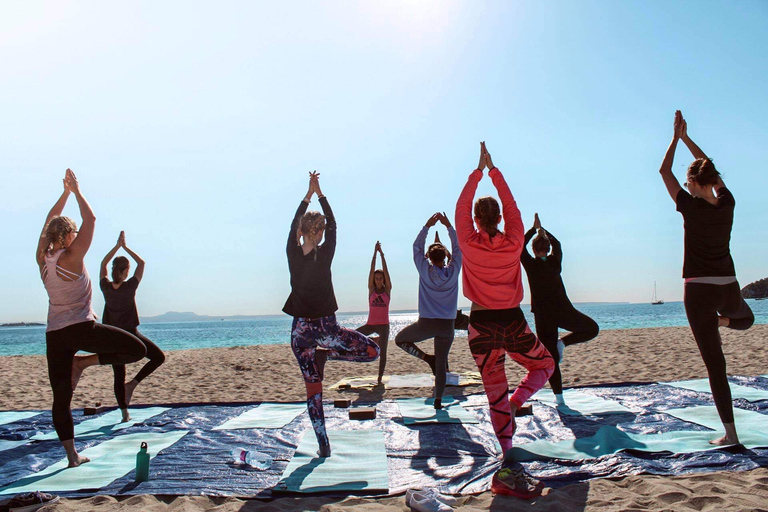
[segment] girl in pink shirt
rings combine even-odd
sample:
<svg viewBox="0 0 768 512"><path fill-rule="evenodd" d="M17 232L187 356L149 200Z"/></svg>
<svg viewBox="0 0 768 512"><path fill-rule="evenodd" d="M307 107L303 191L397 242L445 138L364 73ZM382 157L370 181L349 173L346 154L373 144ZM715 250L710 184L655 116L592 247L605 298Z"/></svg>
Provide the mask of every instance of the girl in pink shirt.
<svg viewBox="0 0 768 512"><path fill-rule="evenodd" d="M456 208L456 224L459 244L463 255L463 294L472 301L469 329L469 346L481 374L485 391L489 402L491 422L504 453L513 446L516 412L533 394L544 386L554 369L554 361L549 352L531 331L519 306L523 296L520 266L520 257L524 243L523 223L516 203L501 173L493 164L483 142L479 166L470 176L459 198ZM529 499L542 493L543 484L526 473L520 465L505 465L492 480L492 492ZM498 202L491 196L479 198L472 207L474 196L485 167L490 169L489 174L502 200L504 231L497 229L501 218ZM528 373L511 396L505 371L505 354L527 369Z"/></svg>
<svg viewBox="0 0 768 512"><path fill-rule="evenodd" d="M387 360L387 351L389 332L389 313L390 297L392 286L384 254L381 248L381 244L377 241L374 250L368 280L369 316L366 324L355 330L367 336L374 333L378 334L378 338L371 338L378 342L380 350L378 377L378 384L381 386ZM380 254L383 269L376 269L376 261L377 253Z"/></svg>

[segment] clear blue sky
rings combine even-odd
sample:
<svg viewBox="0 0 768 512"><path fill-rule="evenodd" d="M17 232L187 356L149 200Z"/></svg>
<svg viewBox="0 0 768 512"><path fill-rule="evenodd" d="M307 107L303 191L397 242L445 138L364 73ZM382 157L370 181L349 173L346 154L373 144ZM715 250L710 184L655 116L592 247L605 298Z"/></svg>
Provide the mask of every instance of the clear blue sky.
<svg viewBox="0 0 768 512"><path fill-rule="evenodd" d="M415 308L418 278L411 257L411 244L427 217L437 210L452 214L459 191L478 160L478 141L484 140L509 183L529 227L535 212L564 245L564 280L573 301L649 301L655 281L664 300L681 300L682 222L657 173L671 136L674 109L681 109L688 120L689 134L715 161L738 201L731 247L741 285L768 276L768 210L765 203L768 120L768 2L747 0L738 2L691 1L413 2L122 2L3 2L0 6L0 170L1 179L0 321L45 320L48 301L32 255L46 213L59 195L65 168L72 167L97 215L97 234L85 263L96 280L99 262L124 228L129 245L148 261L138 300L141 315L155 315L171 310L217 315L278 313L290 289L284 247L291 218L307 187L307 172L316 168L339 222L339 242L333 271L340 310L366 310L366 279L374 242L381 239L393 278L393 309ZM681 145L674 170L681 177L692 157ZM80 219L73 200L64 213ZM478 193L494 193L487 178ZM103 303L97 287L94 302L99 313Z"/></svg>

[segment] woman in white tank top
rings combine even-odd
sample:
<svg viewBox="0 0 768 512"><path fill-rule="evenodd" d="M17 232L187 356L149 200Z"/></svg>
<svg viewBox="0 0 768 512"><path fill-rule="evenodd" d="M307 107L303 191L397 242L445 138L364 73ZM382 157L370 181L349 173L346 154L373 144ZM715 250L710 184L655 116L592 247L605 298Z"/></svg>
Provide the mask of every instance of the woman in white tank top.
<svg viewBox="0 0 768 512"><path fill-rule="evenodd" d="M66 451L70 467L75 467L90 460L77 454L74 442L74 428L70 406L73 392L84 369L95 364L124 364L140 360L147 353L144 344L137 338L122 330L96 323L91 303L92 290L90 278L83 261L93 239L95 219L92 209L81 193L75 174L68 168L64 180L64 191L47 216L36 250L36 259L44 285L49 297L49 306L46 333L46 352L50 381L53 392L52 416L55 429ZM80 231L72 219L60 216L71 193L75 195L82 218ZM79 350L94 353L86 356L75 356Z"/></svg>

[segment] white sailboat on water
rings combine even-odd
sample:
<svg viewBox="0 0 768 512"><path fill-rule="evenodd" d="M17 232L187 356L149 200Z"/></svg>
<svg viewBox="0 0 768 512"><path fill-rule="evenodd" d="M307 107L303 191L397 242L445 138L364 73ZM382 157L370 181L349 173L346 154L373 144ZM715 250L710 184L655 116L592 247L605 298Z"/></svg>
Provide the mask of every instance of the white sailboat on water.
<svg viewBox="0 0 768 512"><path fill-rule="evenodd" d="M654 290L651 304L654 305L663 305L665 301L657 299L657 297L656 282L654 280Z"/></svg>

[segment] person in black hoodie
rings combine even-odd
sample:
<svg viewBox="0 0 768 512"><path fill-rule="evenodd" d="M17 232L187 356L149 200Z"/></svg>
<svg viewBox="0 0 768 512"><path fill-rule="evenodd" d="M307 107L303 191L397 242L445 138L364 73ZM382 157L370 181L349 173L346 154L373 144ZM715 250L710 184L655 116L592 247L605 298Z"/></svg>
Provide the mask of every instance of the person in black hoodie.
<svg viewBox="0 0 768 512"><path fill-rule="evenodd" d="M293 316L291 346L303 375L307 391L307 404L309 416L318 441L320 457L327 457L331 455L330 443L326 432L322 399L322 384L324 367L327 359L362 362L371 362L379 357L379 347L373 340L354 330L341 327L336 320L335 313L338 308L332 284L331 266L336 246L337 225L327 198L322 194L319 183L319 173L311 171L309 190L300 204L292 221L287 244L287 256L290 274L291 292L283 308L284 313ZM307 210L311 199L316 194L324 213Z"/></svg>
<svg viewBox="0 0 768 512"><path fill-rule="evenodd" d="M562 359L565 347L590 340L596 337L599 331L598 325L593 319L577 310L569 300L561 277L562 265L562 255L561 244L553 235L542 228L538 215L535 214L534 226L525 234L525 243L521 257L521 262L527 274L531 296L531 309L535 316L536 334L555 360L555 368L549 382L558 404L564 405L561 370L559 364ZM532 244L534 257L527 251L527 245L538 230L538 234ZM559 327L571 332L559 339Z"/></svg>

